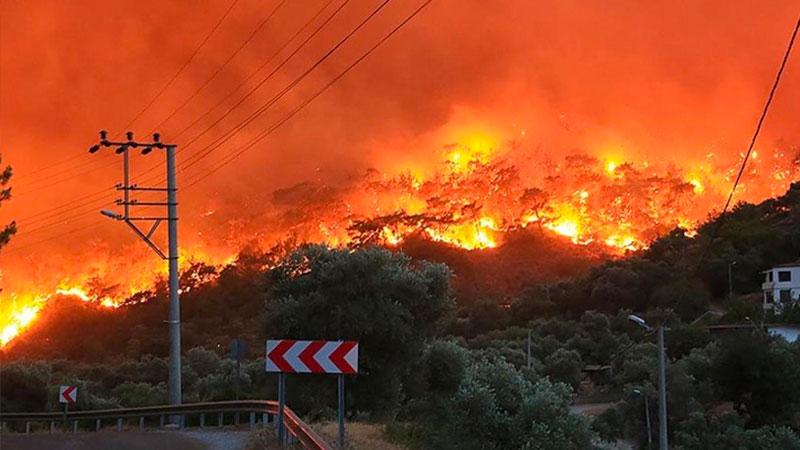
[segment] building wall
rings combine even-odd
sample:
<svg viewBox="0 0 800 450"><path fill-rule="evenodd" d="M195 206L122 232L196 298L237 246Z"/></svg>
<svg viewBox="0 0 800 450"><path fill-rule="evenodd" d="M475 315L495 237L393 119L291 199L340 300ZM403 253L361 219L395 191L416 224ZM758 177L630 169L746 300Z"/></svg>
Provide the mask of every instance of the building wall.
<svg viewBox="0 0 800 450"><path fill-rule="evenodd" d="M762 285L762 289L764 293L764 305L765 309L770 309L774 308L776 313L780 313L782 306L789 302L800 300L800 266L793 266L791 267L777 267L764 272L764 281Z"/></svg>

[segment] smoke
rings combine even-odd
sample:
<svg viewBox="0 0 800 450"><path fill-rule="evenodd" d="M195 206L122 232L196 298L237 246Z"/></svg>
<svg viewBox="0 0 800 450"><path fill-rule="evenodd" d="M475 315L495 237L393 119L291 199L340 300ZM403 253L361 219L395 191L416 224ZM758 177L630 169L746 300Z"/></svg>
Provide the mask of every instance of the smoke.
<svg viewBox="0 0 800 450"><path fill-rule="evenodd" d="M423 13L332 88L265 141L180 195L181 239L188 252L222 262L249 242L275 242L295 233L311 239L329 231L340 238L349 225L346 216L324 217L341 222L319 224L320 211L367 214L371 204L357 195L369 173L385 181L409 174L421 180L436 179L455 148L469 147L469 158L510 161L525 182L521 188L541 187L551 168L565 164L567 155L588 154L602 167L607 161L655 170L662 177L687 181L691 175L707 183L703 206L708 212L725 190L727 171L734 167L750 136L800 6L800 1L527 1L435 0ZM158 265L127 230L92 213L61 222L36 232L25 232L69 214L42 221L27 218L109 187L108 202L120 172L113 156L85 153L102 127L118 134L175 72L227 7L227 2L88 1L52 2L4 2L0 7L0 153L15 168L14 198L0 209L1 223L20 218L20 234L0 256L3 288L9 293L36 287L41 294L67 279L110 276L120 283L134 275L115 269L133 261ZM756 200L779 192L796 176L792 165L800 135L794 105L800 104L800 69L795 58L790 64L756 151L767 162L750 173L739 199ZM394 1L360 33L265 115L179 177L179 186L202 177L233 151L328 81L416 7L416 1ZM167 141L246 78L324 3L320 0L290 1L205 90L161 129ZM274 5L242 0L184 73L132 127L140 137L157 125L213 73ZM178 157L190 157L257 108L300 73L375 7L376 1L354 0L268 83ZM179 147L213 122L224 108L205 119L178 140ZM155 156L135 159L135 174L162 164ZM33 172L70 156L74 161L44 172ZM230 105L256 82L252 81L224 105ZM60 238L58 233L88 227ZM377 217L394 211L375 211Z"/></svg>

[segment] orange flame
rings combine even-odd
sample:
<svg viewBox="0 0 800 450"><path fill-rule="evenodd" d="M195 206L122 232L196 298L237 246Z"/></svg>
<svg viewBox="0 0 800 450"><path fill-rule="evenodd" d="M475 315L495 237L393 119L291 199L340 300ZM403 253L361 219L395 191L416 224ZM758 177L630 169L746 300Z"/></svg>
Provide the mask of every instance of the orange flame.
<svg viewBox="0 0 800 450"><path fill-rule="evenodd" d="M253 221L256 229L236 231L238 235L257 236L255 243L267 247L291 237L297 242L321 242L337 248L367 242L398 247L411 236L422 236L473 252L502 246L508 232L533 226L575 245L590 245L612 256L646 248L653 239L679 226L689 237L696 235L697 225L723 199L732 179L713 154L683 170L644 162L626 161L619 157L599 159L583 155L568 156L562 161L541 160L518 168L512 151L489 133L462 133L464 141L445 147L438 162L429 167L419 166L395 174L374 172L326 197L328 191L305 184L286 190L290 200L273 208L284 214L278 224L272 216ZM120 307L130 295L151 288L155 280L166 275L166 265L149 254L140 258L106 256L103 261L76 261L77 272L60 276L50 289L45 282L0 297L0 347L5 346L34 322L40 309L54 296L67 295L110 308ZM739 198L757 198L778 193L800 172L781 151L776 150L770 159L761 154L751 162L750 170L743 180ZM232 240L213 252L191 234L188 247L182 248L182 261L201 261L214 266L232 263L241 245Z"/></svg>

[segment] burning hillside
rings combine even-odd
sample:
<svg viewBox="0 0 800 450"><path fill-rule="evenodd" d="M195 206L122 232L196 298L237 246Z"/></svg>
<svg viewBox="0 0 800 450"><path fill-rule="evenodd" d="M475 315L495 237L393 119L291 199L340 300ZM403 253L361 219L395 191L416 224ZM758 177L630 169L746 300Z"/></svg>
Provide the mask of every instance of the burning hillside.
<svg viewBox="0 0 800 450"><path fill-rule="evenodd" d="M690 236L698 225L722 206L756 119L796 9L796 2L699 4L692 11L669 2L627 2L614 6L599 0L577 2L512 0L487 7L483 0L434 1L417 16L408 15L426 3L352 1L234 2L227 11L220 2L203 9L153 0L81 1L60 4L4 3L0 6L0 103L3 161L14 167L12 198L2 204L0 225L16 220L20 231L1 252L0 346L6 345L35 320L43 305L60 295L113 308L157 283L166 268L128 230L97 215L99 208L113 208L121 163L113 151L91 157L84 152L98 129L108 127L114 135L132 129L140 137L152 129L178 145L180 240L183 267L196 260L217 267L232 263L243 248L288 250L308 241L343 247L376 244L399 248L427 241L441 254L491 255L519 245L518 236L529 235L556 243L574 258L595 261L635 252L678 225ZM780 194L799 176L796 116L800 82L791 64L735 199L753 201ZM135 155L133 181L158 183L163 170L161 159ZM533 249L521 265L536 267L551 256ZM267 130L269 138L247 145Z"/></svg>
<svg viewBox="0 0 800 450"><path fill-rule="evenodd" d="M373 170L338 187L307 182L272 192L270 214L249 220L249 227L235 226L237 233L246 233L248 245L267 249L283 241L287 251L300 243L319 242L338 247L354 247L371 244L393 247L402 246L407 239L435 241L462 251L479 251L503 246L510 235L528 230L560 237L563 245L586 246L587 257L617 257L646 247L655 238L679 226L691 237L697 224L723 199L724 189L730 185L732 173L714 164L714 155L708 155L706 163L685 172L674 167L574 155L556 161L529 153L516 141L498 145L453 144L443 147L441 162L425 172L402 171L394 177ZM51 291L7 292L0 341L4 346L35 319L38 310L52 297L66 295L111 308L119 307L138 292L149 289L164 272L163 264L146 253L137 252L142 256L134 262L107 254L104 259L82 265L62 280ZM781 189L790 180L797 179L800 168L796 149L776 149L770 158L756 157L741 191L751 197ZM231 264L240 248L231 247L225 256L217 256L199 247L183 247L183 264L196 261L215 266ZM531 262L549 255L529 255Z"/></svg>

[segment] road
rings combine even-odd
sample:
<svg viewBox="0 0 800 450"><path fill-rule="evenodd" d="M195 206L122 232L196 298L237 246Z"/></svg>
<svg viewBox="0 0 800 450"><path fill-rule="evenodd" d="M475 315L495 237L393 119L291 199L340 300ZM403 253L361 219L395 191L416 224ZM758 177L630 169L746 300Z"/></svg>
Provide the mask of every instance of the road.
<svg viewBox="0 0 800 450"><path fill-rule="evenodd" d="M120 450L144 450L159 449L182 450L245 450L249 433L245 431L224 431L218 432L182 431L121 432L107 431L102 432L41 434L26 435L22 434L4 435L0 437L0 450L105 450L109 449Z"/></svg>

